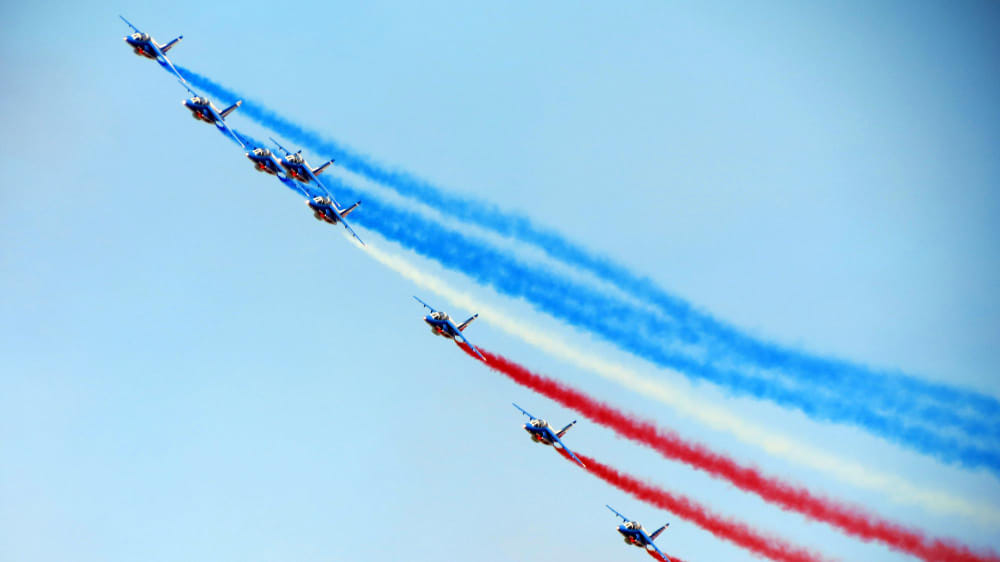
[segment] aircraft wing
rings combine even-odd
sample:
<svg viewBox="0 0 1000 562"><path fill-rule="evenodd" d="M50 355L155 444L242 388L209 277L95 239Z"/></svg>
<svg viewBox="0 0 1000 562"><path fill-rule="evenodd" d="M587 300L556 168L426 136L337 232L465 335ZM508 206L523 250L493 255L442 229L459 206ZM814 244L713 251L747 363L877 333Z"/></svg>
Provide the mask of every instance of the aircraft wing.
<svg viewBox="0 0 1000 562"><path fill-rule="evenodd" d="M531 420L537 419L532 415L516 404L517 403L512 403L514 406Z"/></svg>
<svg viewBox="0 0 1000 562"><path fill-rule="evenodd" d="M217 128L230 135L233 139L241 148L246 149L246 146L241 139L231 127L230 128L212 107L213 114L216 118L216 124Z"/></svg>
<svg viewBox="0 0 1000 562"><path fill-rule="evenodd" d="M346 229L362 246L366 246L362 239L359 237L351 227L343 216L340 216L340 221Z"/></svg>
<svg viewBox="0 0 1000 562"><path fill-rule="evenodd" d="M161 60L156 61L165 69L173 73L183 85L187 85L186 81L179 71L174 66L158 47L154 44L153 46Z"/></svg>
<svg viewBox="0 0 1000 562"><path fill-rule="evenodd" d="M661 551L656 546L652 541L647 541L647 548L651 547L656 553L659 557L661 559L665 562L673 562L670 558Z"/></svg>
<svg viewBox="0 0 1000 562"><path fill-rule="evenodd" d="M546 428L546 430L549 434L550 438L559 443L559 444L581 467L586 468L586 465L568 448L550 428Z"/></svg>
<svg viewBox="0 0 1000 562"><path fill-rule="evenodd" d="M417 296L412 297L416 300L433 313L438 311L420 299Z"/></svg>
<svg viewBox="0 0 1000 562"><path fill-rule="evenodd" d="M606 507L614 513L625 522L629 522L630 520L629 519L606 504Z"/></svg>
<svg viewBox="0 0 1000 562"><path fill-rule="evenodd" d="M290 154L285 148L272 137L268 137L276 146L282 153L286 155Z"/></svg>
<svg viewBox="0 0 1000 562"><path fill-rule="evenodd" d="M202 97L199 93L192 89L189 84L185 81L184 80L180 80L181 85L194 97Z"/></svg>
<svg viewBox="0 0 1000 562"><path fill-rule="evenodd" d="M136 33L142 33L142 32L122 16L120 14L120 19L124 22Z"/></svg>
<svg viewBox="0 0 1000 562"><path fill-rule="evenodd" d="M486 358L482 354L464 335L449 319L448 322L452 329L456 339L460 339L481 358L483 362L488 362Z"/></svg>

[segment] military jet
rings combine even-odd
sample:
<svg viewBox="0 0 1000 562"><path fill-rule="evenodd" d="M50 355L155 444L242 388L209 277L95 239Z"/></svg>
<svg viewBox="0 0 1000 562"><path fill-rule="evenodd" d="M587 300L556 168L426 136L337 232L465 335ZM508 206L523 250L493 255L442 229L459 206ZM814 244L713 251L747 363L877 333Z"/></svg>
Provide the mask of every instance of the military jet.
<svg viewBox="0 0 1000 562"><path fill-rule="evenodd" d="M485 362L487 361L480 351L468 340L464 336L462 332L479 316L475 314L457 326L454 324L447 313L435 309L417 297L413 297L431 312L424 317L424 321L431 327L431 330L435 335L462 342L475 353Z"/></svg>
<svg viewBox="0 0 1000 562"><path fill-rule="evenodd" d="M585 468L584 464L560 439L571 427L577 423L575 420L567 425L557 432L553 431L549 424L544 419L536 418L515 403L513 405L530 419L523 427L531 436L531 438L534 442L555 447L557 443L566 453L581 466Z"/></svg>
<svg viewBox="0 0 1000 562"><path fill-rule="evenodd" d="M155 60L163 67L175 74L180 81L184 84L184 79L166 56L166 53L178 43L184 36L179 36L166 44L160 45L147 33L141 31L122 16L119 16L134 32L124 38L136 55Z"/></svg>
<svg viewBox="0 0 1000 562"><path fill-rule="evenodd" d="M612 508L608 505L605 506L622 519L624 523L618 527L618 532L624 537L624 543L645 549L647 553L654 558L663 562L671 562L670 558L657 548L653 542L669 525L669 523L664 525L652 533L647 535L642 525L635 521L631 521L623 515Z"/></svg>

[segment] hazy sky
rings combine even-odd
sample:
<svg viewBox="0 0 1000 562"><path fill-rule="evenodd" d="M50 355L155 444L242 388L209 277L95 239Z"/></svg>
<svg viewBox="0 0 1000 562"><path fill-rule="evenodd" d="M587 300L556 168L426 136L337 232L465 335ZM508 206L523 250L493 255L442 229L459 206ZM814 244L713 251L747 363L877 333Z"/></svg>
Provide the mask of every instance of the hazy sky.
<svg viewBox="0 0 1000 562"><path fill-rule="evenodd" d="M625 496L530 442L511 400L560 427L577 416L489 372L426 329L413 287L310 217L301 201L273 179L254 172L240 151L181 107L185 91L156 65L129 52L119 12L161 42L185 34L170 57L366 153L461 193L520 212L650 277L700 308L768 340L1000 395L1000 254L994 218L1000 214L1000 83L998 73L1000 7L993 3L637 3L582 7L571 1L470 6L463 3L229 4L182 2L151 8L42 2L4 5L0 50L3 179L0 198L0 560L641 560L645 555L621 542L605 502L652 528L672 522L657 544L687 561L750 560L749 554L672 515ZM908 508L787 464L537 351L482 322L470 327L469 339L776 474L940 535L1000 549L997 530ZM583 419L567 435L567 445L833 558L888 561L908 559L791 515L627 442ZM850 428L813 423L803 416L696 384L698 398L844 456L920 483L999 504L997 478L945 466ZM681 386L687 383L450 273L448 281L603 356ZM258 132L237 110L233 126Z"/></svg>

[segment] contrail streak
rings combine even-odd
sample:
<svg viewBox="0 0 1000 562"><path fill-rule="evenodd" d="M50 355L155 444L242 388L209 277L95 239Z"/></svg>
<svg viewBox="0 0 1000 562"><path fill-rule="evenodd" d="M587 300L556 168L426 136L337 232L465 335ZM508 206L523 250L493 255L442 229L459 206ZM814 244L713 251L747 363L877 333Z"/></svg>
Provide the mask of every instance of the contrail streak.
<svg viewBox="0 0 1000 562"><path fill-rule="evenodd" d="M850 536L866 541L877 541L892 549L912 555L928 562L943 560L958 562L1000 562L996 554L977 554L967 547L951 540L929 539L921 532L881 518L862 509L822 497L804 488L765 474L758 469L740 464L732 458L710 450L702 445L685 440L676 433L659 427L653 423L623 412L563 383L536 373L504 357L480 348L486 359L485 366L613 431L619 435L653 449L668 459L679 461L729 483L787 511L793 511L811 519L829 524ZM480 358L464 345L458 346L479 363Z"/></svg>
<svg viewBox="0 0 1000 562"><path fill-rule="evenodd" d="M735 371L703 366L686 359L673 357L634 330L620 304L570 279L564 278L511 256L486 243L431 221L418 214L368 195L365 212L352 215L352 220L450 269L461 272L479 284L491 287L507 296L526 299L539 309L574 326L589 330L622 349L628 350L657 364L686 373L697 372L723 386L803 411L818 420L848 422L870 432L946 462L956 462L969 467L987 467L995 473L1000 472L1000 450L983 448L888 415L856 407L834 396L768 384L764 380L747 376ZM360 194L333 176L326 180L334 191L352 199L360 198Z"/></svg>
<svg viewBox="0 0 1000 562"><path fill-rule="evenodd" d="M550 355L670 407L679 414L715 430L728 433L742 442L760 449L772 456L809 469L858 488L875 492L901 505L913 505L930 512L948 516L962 516L992 527L1000 526L1000 512L991 504L973 502L942 491L922 488L898 475L883 473L874 468L843 459L826 451L781 435L733 415L727 410L702 401L679 387L641 375L631 370L574 347L555 336L509 316L499 309L487 306L467 293L452 288L443 280L419 269L400 256L383 251L375 243L369 242L364 249L370 257L423 289L430 291L457 307L480 312L480 319Z"/></svg>
<svg viewBox="0 0 1000 562"><path fill-rule="evenodd" d="M495 207L478 201L455 196L406 172L389 168L315 132L299 126L254 102L247 100L242 110L243 114L295 141L336 159L346 169L381 183L405 196L416 198L448 214L538 247L556 259L590 272L659 309L671 322L665 327L652 318L637 316L632 323L636 328L661 337L667 333L685 343L705 346L715 361L724 358L731 362L748 362L756 368L775 371L794 378L796 385L817 388L835 388L837 396L867 402L873 409L928 419L932 426L956 428L973 438L1000 439L1000 401L992 397L898 373L877 371L841 360L818 357L772 343L761 342L693 308L687 303L661 289L648 279L640 277L608 259L594 254L564 238L556 232L539 227L524 217L502 212ZM185 78L214 95L231 101L242 97L208 78L178 66Z"/></svg>

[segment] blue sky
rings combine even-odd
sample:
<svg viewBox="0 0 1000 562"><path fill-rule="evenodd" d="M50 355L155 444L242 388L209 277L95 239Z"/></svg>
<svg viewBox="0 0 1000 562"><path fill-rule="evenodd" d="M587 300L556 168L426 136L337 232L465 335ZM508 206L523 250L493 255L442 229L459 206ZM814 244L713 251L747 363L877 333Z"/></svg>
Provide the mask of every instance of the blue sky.
<svg viewBox="0 0 1000 562"><path fill-rule="evenodd" d="M119 12L161 41L186 35L170 57L365 152L460 192L518 211L650 276L676 294L762 338L1000 395L997 236L1000 118L995 5L910 4L629 5L582 8L571 3L470 6L458 4L219 4L180 3L156 8L29 4L5 7L0 115L7 130L0 204L0 458L0 558L14 560L257 560L624 559L643 555L622 545L605 502L652 527L671 520L660 546L687 560L749 560L749 554L605 486L528 441L511 400L557 424L575 415L484 370L426 331L410 285L310 218L298 198L251 167L234 146L182 109L183 90L155 65L128 52ZM481 322L468 333L475 341L775 473L933 532L996 548L996 530L910 510L797 469L547 356ZM579 450L839 559L904 559L779 510L623 441L583 420L567 435ZM925 484L1000 503L997 479L944 466L851 429L808 422L804 417L697 385L699 398ZM656 376L671 377L528 309L480 289L478 295L583 346ZM442 272L456 287L477 291L463 276ZM254 129L236 113L233 125Z"/></svg>

